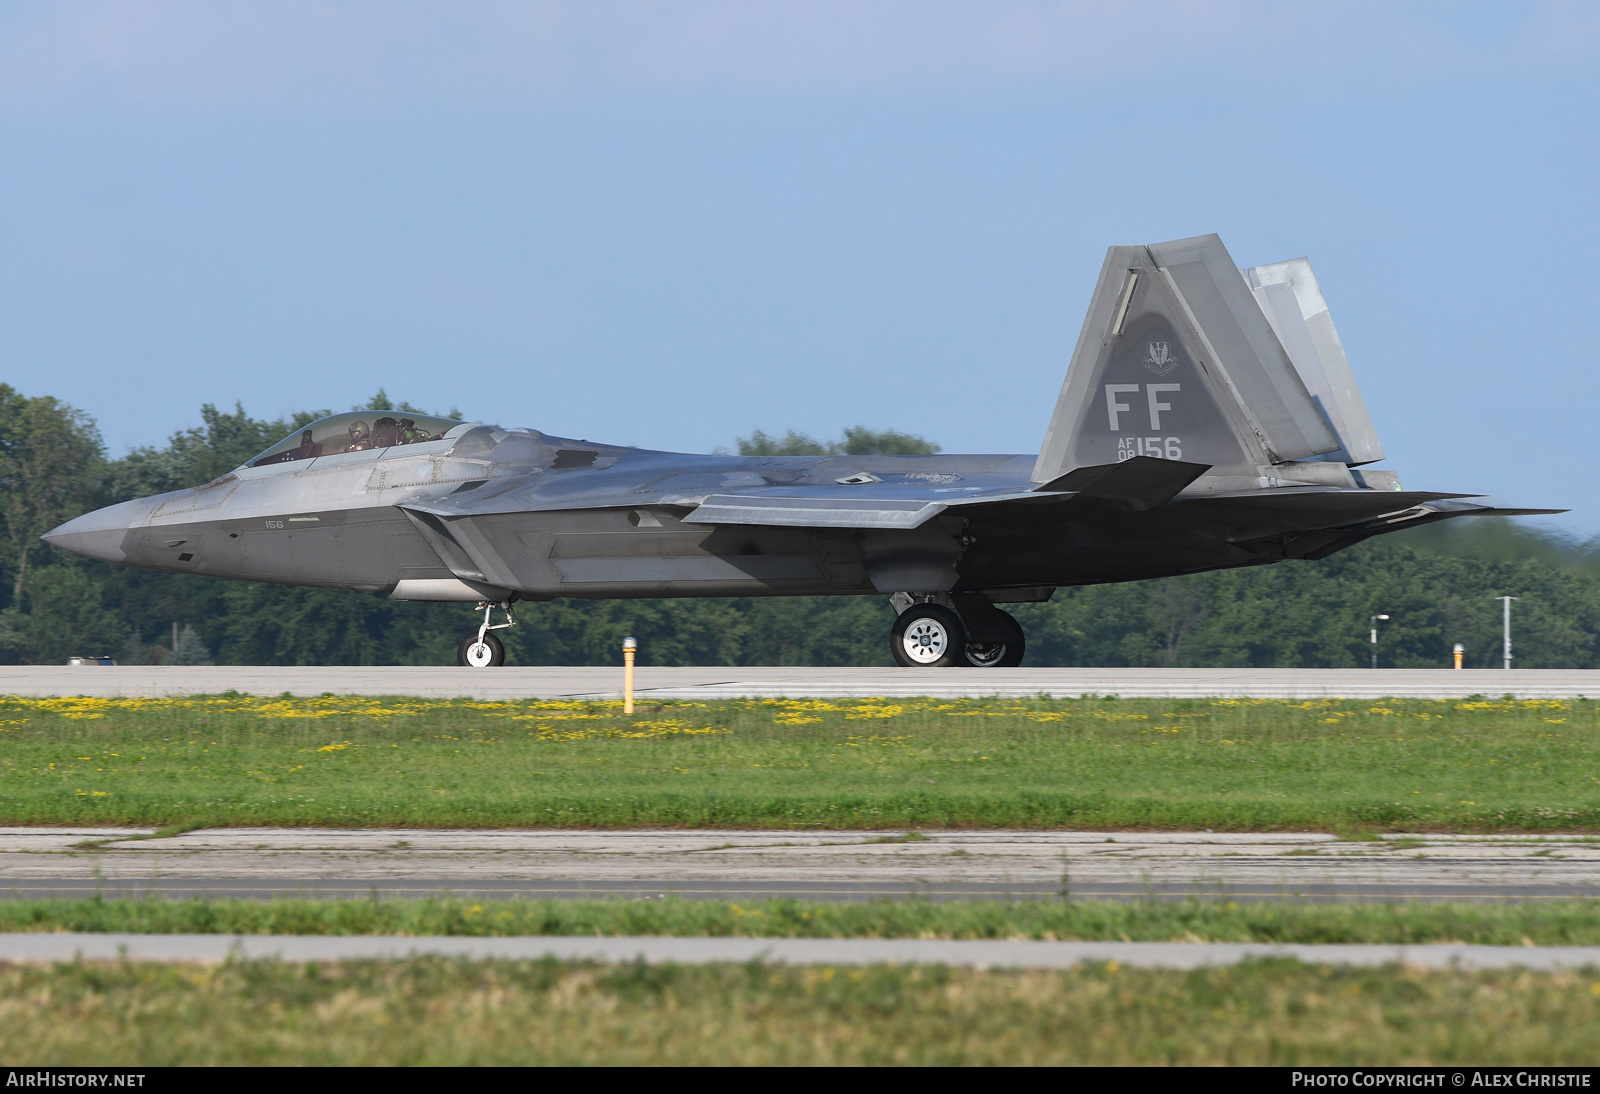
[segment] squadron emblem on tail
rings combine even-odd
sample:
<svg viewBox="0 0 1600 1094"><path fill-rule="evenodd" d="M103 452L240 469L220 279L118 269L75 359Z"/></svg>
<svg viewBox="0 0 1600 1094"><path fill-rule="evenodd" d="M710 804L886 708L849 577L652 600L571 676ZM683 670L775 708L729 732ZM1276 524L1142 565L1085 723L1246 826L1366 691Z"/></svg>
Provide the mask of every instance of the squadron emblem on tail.
<svg viewBox="0 0 1600 1094"><path fill-rule="evenodd" d="M1148 342L1146 347L1147 351L1142 363L1148 371L1158 376L1164 376L1172 372L1178 365L1177 357L1173 356L1168 342Z"/></svg>

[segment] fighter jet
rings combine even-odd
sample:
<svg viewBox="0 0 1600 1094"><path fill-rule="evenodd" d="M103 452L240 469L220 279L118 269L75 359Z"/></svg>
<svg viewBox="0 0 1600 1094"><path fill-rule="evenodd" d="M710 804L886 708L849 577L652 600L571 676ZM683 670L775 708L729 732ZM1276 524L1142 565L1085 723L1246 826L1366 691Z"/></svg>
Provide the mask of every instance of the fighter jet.
<svg viewBox="0 0 1600 1094"><path fill-rule="evenodd" d="M980 455L743 457L659 452L466 421L361 411L315 421L235 470L201 486L110 506L63 524L43 537L48 544L94 558L168 572L384 594L395 599L473 603L482 618L459 642L458 664L482 668L504 663L498 630L514 624L513 604L573 598L887 595L896 611L888 648L900 666L1016 666L1024 660L1025 633L1002 605L1048 600L1057 587L1127 581L1327 556L1373 536L1464 515L1560 512L1501 508L1464 494L1404 490L1395 471L1364 469L1384 455L1309 261L1302 258L1240 271L1216 234L1146 246L1110 247L1039 453Z"/></svg>

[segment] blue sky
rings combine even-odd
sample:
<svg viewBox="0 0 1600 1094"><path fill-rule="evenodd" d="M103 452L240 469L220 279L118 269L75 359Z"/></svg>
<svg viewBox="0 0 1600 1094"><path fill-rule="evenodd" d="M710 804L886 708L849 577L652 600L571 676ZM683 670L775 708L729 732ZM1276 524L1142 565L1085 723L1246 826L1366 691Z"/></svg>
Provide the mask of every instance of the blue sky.
<svg viewBox="0 0 1600 1094"><path fill-rule="evenodd" d="M1036 451L1106 247L1218 231L1242 266L1310 255L1391 458L1408 486L1490 493L1508 502L1575 508L1552 525L1582 536L1600 533L1600 478L1592 473L1600 382L1596 254L1600 177L1600 6L1583 3L1062 3L851 0L520 3L11 3L0 8L0 378L29 393L53 393L94 415L115 454L196 423L201 402L235 403L262 417L359 402L381 385L398 399L566 435L701 452L758 428L830 435L855 422L922 433L953 451Z"/></svg>

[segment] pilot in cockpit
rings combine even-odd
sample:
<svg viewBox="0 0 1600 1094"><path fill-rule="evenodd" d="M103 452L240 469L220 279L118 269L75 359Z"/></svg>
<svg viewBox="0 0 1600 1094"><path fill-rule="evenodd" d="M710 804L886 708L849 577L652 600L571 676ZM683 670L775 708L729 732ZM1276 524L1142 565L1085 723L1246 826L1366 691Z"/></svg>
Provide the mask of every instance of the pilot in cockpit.
<svg viewBox="0 0 1600 1094"><path fill-rule="evenodd" d="M392 414L369 416L369 412L355 411L343 414L331 415L312 423L299 426L278 444L251 462L250 466L266 466L373 450L384 451L394 446L440 440L459 423L454 419Z"/></svg>

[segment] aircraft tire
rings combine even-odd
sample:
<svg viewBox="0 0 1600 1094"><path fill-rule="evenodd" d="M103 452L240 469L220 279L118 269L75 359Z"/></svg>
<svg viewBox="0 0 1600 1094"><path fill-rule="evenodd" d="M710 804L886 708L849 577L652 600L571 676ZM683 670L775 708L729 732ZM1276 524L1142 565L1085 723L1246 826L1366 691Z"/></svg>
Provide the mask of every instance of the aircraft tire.
<svg viewBox="0 0 1600 1094"><path fill-rule="evenodd" d="M973 667L985 668L992 667L1018 667L1022 662L1025 650L1025 640L1019 639L1013 642L984 645L970 643L965 647L966 663Z"/></svg>
<svg viewBox="0 0 1600 1094"><path fill-rule="evenodd" d="M889 636L890 653L896 664L906 667L949 667L965 664L966 632L956 613L938 604L917 604L902 612L896 619Z"/></svg>
<svg viewBox="0 0 1600 1094"><path fill-rule="evenodd" d="M458 645L457 658L458 666L480 668L494 667L504 665L505 651L502 641L493 633L484 634L481 645L476 630L464 637Z"/></svg>

